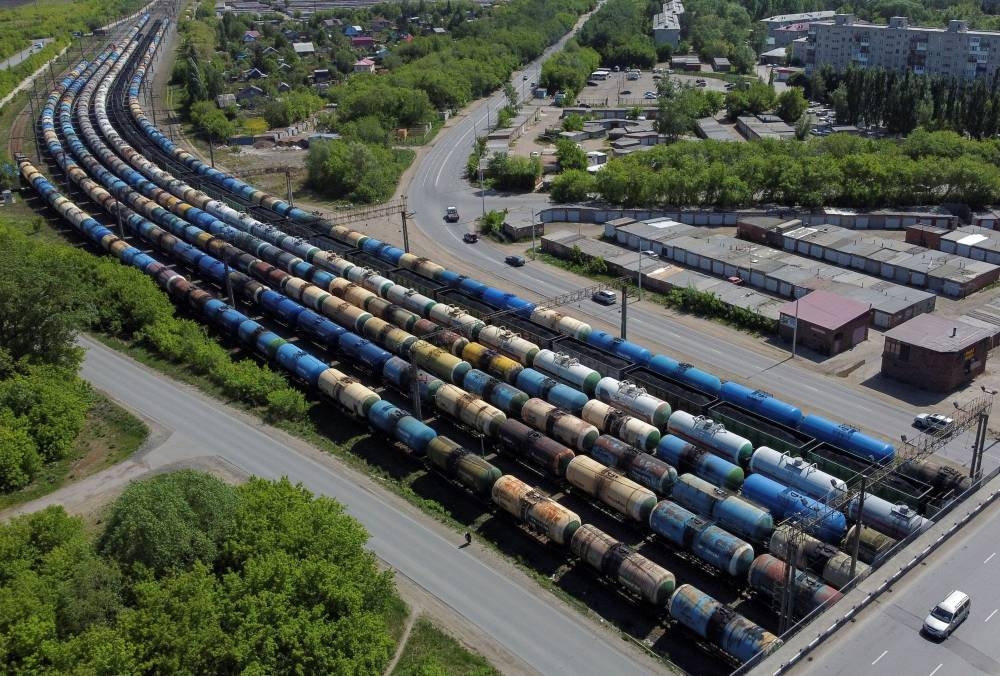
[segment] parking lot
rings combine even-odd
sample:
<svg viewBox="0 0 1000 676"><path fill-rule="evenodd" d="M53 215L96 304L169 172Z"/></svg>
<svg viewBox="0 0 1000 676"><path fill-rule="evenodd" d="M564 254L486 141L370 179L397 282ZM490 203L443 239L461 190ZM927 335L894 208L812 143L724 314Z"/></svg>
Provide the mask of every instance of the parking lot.
<svg viewBox="0 0 1000 676"><path fill-rule="evenodd" d="M630 79L626 71L612 72L606 80L593 80L577 96L577 103L592 106L631 106L656 105L655 96L658 82L665 78L671 78L678 82L697 87L702 80L704 88L725 92L727 82L715 76L710 77L694 72L683 73L671 71L668 63L658 64L654 70L641 70L636 79ZM711 74L709 65L702 64L703 72ZM652 97L647 96L647 92L651 93Z"/></svg>

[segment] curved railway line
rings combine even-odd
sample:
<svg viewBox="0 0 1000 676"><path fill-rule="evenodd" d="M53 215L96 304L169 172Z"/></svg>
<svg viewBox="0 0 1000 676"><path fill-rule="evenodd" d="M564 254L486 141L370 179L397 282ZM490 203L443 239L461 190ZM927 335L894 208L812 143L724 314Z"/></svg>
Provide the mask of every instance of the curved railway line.
<svg viewBox="0 0 1000 676"><path fill-rule="evenodd" d="M963 483L929 460L914 465L900 492L917 483L930 487L910 506L872 495L837 512L826 507L830 489L846 491L845 478L829 467L872 466L893 461L892 445L699 370L600 331L572 317L491 287L335 223L327 222L201 162L168 140L144 115L139 94L169 23L146 16L117 43L71 70L49 96L37 120L40 144L73 192L64 195L23 153L17 157L21 175L43 200L92 244L152 277L177 303L248 354L283 368L296 380L408 456L446 478L457 499L509 517L524 530L506 529L502 538L521 538L510 550L537 552L544 565L575 572L579 560L597 573L573 583L601 598L589 602L625 630L691 672L720 673L778 645L771 609L786 582L793 585L798 615L837 599L855 566L845 552L854 531L868 543L907 536L929 523L918 511ZM624 375L600 370L601 356L645 370L678 392L701 392L795 441L804 436L833 454L823 469L751 440L677 407L679 399L636 387ZM787 519L806 519L816 527L795 556L793 576L782 558L790 553ZM70 199L76 191L116 222L119 232L92 217ZM407 411L414 397L436 413L430 422ZM878 564L879 547L872 543L856 571ZM559 351L568 345L585 359L573 359ZM522 330L512 332L490 322L505 322ZM246 313L227 301L239 298Z"/></svg>

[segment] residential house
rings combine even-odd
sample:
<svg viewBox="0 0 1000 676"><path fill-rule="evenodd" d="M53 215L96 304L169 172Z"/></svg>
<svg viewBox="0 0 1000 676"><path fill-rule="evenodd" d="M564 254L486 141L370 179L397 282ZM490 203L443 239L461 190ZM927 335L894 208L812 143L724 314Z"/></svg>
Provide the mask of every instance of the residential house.
<svg viewBox="0 0 1000 676"><path fill-rule="evenodd" d="M296 42L292 44L293 49L298 56L302 57L315 55L316 51L314 44L311 42Z"/></svg>
<svg viewBox="0 0 1000 676"><path fill-rule="evenodd" d="M353 71L356 73L375 73L375 61L368 58L364 58L355 62L353 66Z"/></svg>
<svg viewBox="0 0 1000 676"><path fill-rule="evenodd" d="M264 90L254 85L250 85L239 90L235 95L235 99L239 104L253 106L257 100L265 95Z"/></svg>
<svg viewBox="0 0 1000 676"><path fill-rule="evenodd" d="M275 55L280 54L279 50L272 46L268 46L262 51L262 55L265 56L273 54Z"/></svg>
<svg viewBox="0 0 1000 676"><path fill-rule="evenodd" d="M328 29L338 28L343 25L342 19L336 18L324 19L323 22L323 26Z"/></svg>
<svg viewBox="0 0 1000 676"><path fill-rule="evenodd" d="M343 30L343 35L350 37L355 37L361 35L364 31L362 27L358 25L348 25Z"/></svg>
<svg viewBox="0 0 1000 676"><path fill-rule="evenodd" d="M394 25L394 22L383 17L378 17L371 20L370 25L372 31L378 32L391 29Z"/></svg>
<svg viewBox="0 0 1000 676"><path fill-rule="evenodd" d="M247 30L244 34L242 39L243 43L249 43L256 42L261 36L261 32L254 30Z"/></svg>
<svg viewBox="0 0 1000 676"><path fill-rule="evenodd" d="M331 81L331 74L329 69L314 69L313 71L312 78L314 83L323 83Z"/></svg>
<svg viewBox="0 0 1000 676"><path fill-rule="evenodd" d="M362 49L370 49L374 47L375 41L373 37L367 36L360 36L351 38L352 47Z"/></svg>
<svg viewBox="0 0 1000 676"><path fill-rule="evenodd" d="M217 105L220 109L224 109L231 106L235 106L237 102L234 94L230 93L225 93L217 96L215 100Z"/></svg>
<svg viewBox="0 0 1000 676"><path fill-rule="evenodd" d="M282 93L290 91L293 88L286 82L283 81L278 84L277 91Z"/></svg>
<svg viewBox="0 0 1000 676"><path fill-rule="evenodd" d="M243 73L243 80L253 80L266 78L267 74L258 68L255 67L248 70Z"/></svg>
<svg viewBox="0 0 1000 676"><path fill-rule="evenodd" d="M447 30L445 28L441 27L435 27L430 31L435 35L445 35L447 34Z"/></svg>

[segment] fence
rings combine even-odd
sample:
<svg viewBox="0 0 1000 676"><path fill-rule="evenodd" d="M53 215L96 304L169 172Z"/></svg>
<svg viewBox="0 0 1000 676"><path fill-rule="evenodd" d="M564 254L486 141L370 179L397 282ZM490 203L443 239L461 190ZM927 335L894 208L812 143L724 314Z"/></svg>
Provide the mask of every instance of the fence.
<svg viewBox="0 0 1000 676"><path fill-rule="evenodd" d="M918 565L969 521L990 505L1000 494L1000 490L996 490L988 496L902 566L879 586L826 628L818 633L814 639L778 667L773 676L786 673L845 624L849 622L904 575ZM861 583L925 533L926 529L912 533L898 542L883 559L882 563L872 568L864 575L860 575L848 583L841 591L845 597ZM937 523L1000 474L999 467L973 484L968 490L958 496L936 514ZM780 637L785 642L803 630L813 621L843 598L825 603L803 618ZM769 656L764 653L759 653L732 672L730 676L741 676L762 663Z"/></svg>

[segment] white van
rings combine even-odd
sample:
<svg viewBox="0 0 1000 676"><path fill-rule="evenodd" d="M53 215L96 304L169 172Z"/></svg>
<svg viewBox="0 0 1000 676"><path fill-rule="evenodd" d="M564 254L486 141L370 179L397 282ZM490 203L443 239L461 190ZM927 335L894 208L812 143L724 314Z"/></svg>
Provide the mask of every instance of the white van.
<svg viewBox="0 0 1000 676"><path fill-rule="evenodd" d="M971 609L971 598L963 592L956 590L948 595L945 599L934 607L924 621L922 629L928 635L943 639L948 637L957 627L963 621L968 617Z"/></svg>

